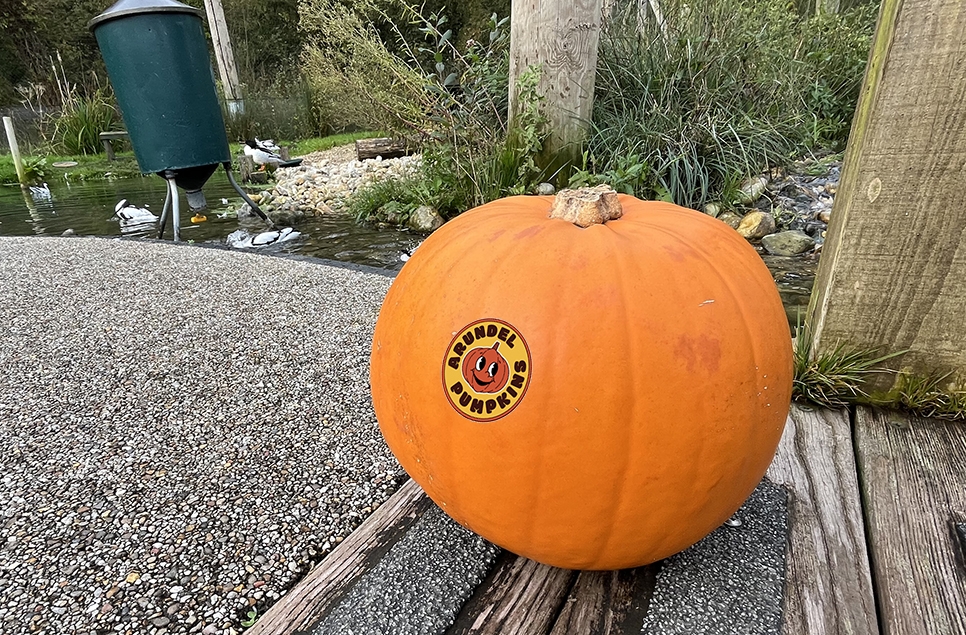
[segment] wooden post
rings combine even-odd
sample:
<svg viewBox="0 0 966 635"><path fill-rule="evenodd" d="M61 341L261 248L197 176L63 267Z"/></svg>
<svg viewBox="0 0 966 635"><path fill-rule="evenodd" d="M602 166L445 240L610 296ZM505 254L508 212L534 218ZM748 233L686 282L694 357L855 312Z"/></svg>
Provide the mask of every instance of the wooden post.
<svg viewBox="0 0 966 635"><path fill-rule="evenodd" d="M236 65L232 49L221 0L204 0L205 7L217 63L225 97L229 115L233 116L243 114L245 109Z"/></svg>
<svg viewBox="0 0 966 635"><path fill-rule="evenodd" d="M543 97L551 133L545 153L552 160L575 158L589 125L593 103L597 53L602 13L602 0L513 0L511 10L510 77L510 96L511 127L520 107L516 82L529 67L537 66L542 69L537 92Z"/></svg>
<svg viewBox="0 0 966 635"><path fill-rule="evenodd" d="M844 169L812 297L808 318L815 351L828 350L837 343L880 348L881 352L909 351L896 361L898 368L920 374L951 371L966 379L966 206L962 196L966 165L966 17L961 0L884 0L844 163ZM895 380L887 375L869 388L888 389Z"/></svg>
<svg viewBox="0 0 966 635"><path fill-rule="evenodd" d="M817 15L821 13L830 13L834 14L840 12L840 0L815 0L815 14Z"/></svg>
<svg viewBox="0 0 966 635"><path fill-rule="evenodd" d="M19 182L22 185L26 184L26 177L22 162L18 144L16 138L12 118L4 115L3 120L9 147L14 163Z"/></svg>

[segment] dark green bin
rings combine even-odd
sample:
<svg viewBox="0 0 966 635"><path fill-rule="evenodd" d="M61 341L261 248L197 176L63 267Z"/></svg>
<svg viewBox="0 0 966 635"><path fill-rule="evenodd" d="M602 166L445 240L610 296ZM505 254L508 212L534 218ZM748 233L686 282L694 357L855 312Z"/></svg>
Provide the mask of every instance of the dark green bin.
<svg viewBox="0 0 966 635"><path fill-rule="evenodd" d="M88 23L98 42L140 169L144 173L158 173L210 165L201 182L220 164L231 160L222 112L219 104L200 11L173 0L120 0Z"/></svg>

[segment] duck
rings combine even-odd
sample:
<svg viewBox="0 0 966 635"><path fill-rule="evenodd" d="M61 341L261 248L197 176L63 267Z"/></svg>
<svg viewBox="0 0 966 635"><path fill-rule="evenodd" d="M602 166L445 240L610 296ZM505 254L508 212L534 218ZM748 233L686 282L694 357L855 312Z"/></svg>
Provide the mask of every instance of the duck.
<svg viewBox="0 0 966 635"><path fill-rule="evenodd" d="M157 216L145 208L140 208L133 205L128 205L126 199L122 199L115 207L115 217L120 221L122 225L131 225L151 223L157 220Z"/></svg>
<svg viewBox="0 0 966 635"><path fill-rule="evenodd" d="M252 139L245 142L244 153L251 158L255 164L263 167L267 166L278 167L293 167L301 164L302 159L298 158L289 160L285 160L279 155L267 147L260 145L257 140Z"/></svg>
<svg viewBox="0 0 966 635"><path fill-rule="evenodd" d="M279 155L265 147L261 146L256 140L247 140L245 143L244 153L251 158L255 164L261 166L272 165L277 166L283 161Z"/></svg>
<svg viewBox="0 0 966 635"><path fill-rule="evenodd" d="M273 139L258 140L257 136L254 140L256 145L267 151L277 154L281 151L280 147L275 143Z"/></svg>
<svg viewBox="0 0 966 635"><path fill-rule="evenodd" d="M272 245L290 241L300 237L302 234L290 227L262 232L253 236L243 230L238 230L230 234L227 238L227 242L229 246L241 249L265 247Z"/></svg>
<svg viewBox="0 0 966 635"><path fill-rule="evenodd" d="M207 221L207 216L203 215L204 214L197 213L191 218L191 222L194 223L199 223Z"/></svg>
<svg viewBox="0 0 966 635"><path fill-rule="evenodd" d="M52 200L52 195L48 183L44 182L41 186L29 186L29 190L33 199L36 200Z"/></svg>

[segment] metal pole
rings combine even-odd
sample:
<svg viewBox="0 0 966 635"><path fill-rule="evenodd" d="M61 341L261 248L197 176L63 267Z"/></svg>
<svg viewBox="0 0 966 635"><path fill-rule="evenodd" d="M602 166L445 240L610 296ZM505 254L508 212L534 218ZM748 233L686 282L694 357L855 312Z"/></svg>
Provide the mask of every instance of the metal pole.
<svg viewBox="0 0 966 635"><path fill-rule="evenodd" d="M4 116L3 121L10 150L15 166L18 179L21 185L27 185L26 177L22 163L18 144L16 138L12 118L8 116Z"/></svg>
<svg viewBox="0 0 966 635"><path fill-rule="evenodd" d="M171 191L169 186L166 192L166 196L159 223L158 238L162 239L167 222L167 218L171 208ZM166 178L166 185L168 182Z"/></svg>
<svg viewBox="0 0 966 635"><path fill-rule="evenodd" d="M180 208L179 193L174 178L167 179L168 187L170 192L172 205L172 219L173 241L178 243L180 240Z"/></svg>

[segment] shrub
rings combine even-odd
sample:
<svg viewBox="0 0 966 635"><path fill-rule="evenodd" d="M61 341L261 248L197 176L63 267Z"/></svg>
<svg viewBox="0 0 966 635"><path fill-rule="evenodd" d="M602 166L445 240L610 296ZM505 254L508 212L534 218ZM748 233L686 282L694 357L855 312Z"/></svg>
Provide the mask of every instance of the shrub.
<svg viewBox="0 0 966 635"><path fill-rule="evenodd" d="M60 112L53 116L53 143L68 154L96 154L102 149L99 133L109 131L119 119L110 95L107 91L98 89L89 97L72 94L67 97Z"/></svg>
<svg viewBox="0 0 966 635"><path fill-rule="evenodd" d="M793 155L819 145L841 145L845 141L861 82L874 24L873 8L868 4L840 13L803 17L783 0L751 3L746 0L668 0L663 3L663 24L653 16L641 24L636 12L618 13L605 27L600 46L592 130L583 167L574 177L579 182L616 174L639 196L665 199L698 208L746 176L787 161Z"/></svg>

